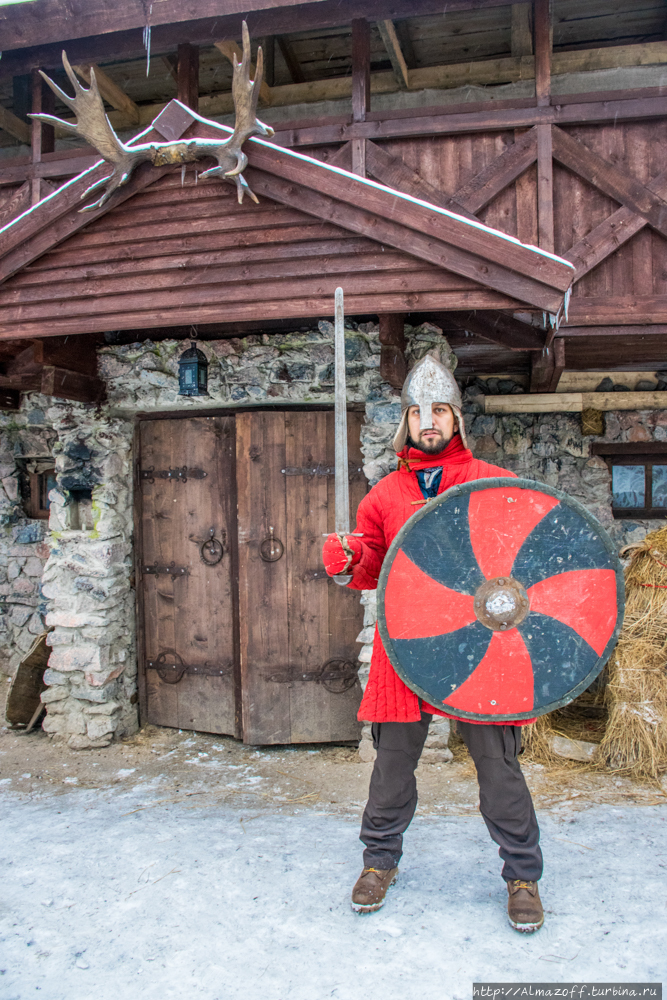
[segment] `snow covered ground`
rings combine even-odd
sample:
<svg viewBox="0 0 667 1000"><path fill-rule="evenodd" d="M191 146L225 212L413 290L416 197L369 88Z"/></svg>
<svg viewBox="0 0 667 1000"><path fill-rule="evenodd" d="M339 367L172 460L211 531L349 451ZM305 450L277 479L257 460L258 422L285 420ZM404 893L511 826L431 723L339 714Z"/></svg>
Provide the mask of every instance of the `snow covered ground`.
<svg viewBox="0 0 667 1000"><path fill-rule="evenodd" d="M657 982L667 978L667 808L594 806L575 813L540 813L547 869L540 888L547 913L545 927L534 936L519 935L507 925L499 859L479 815L418 817L408 833L399 881L382 912L360 916L349 910L348 893L361 868L358 822L345 816L305 808L291 815L198 802L196 795L158 805L159 791L143 781L114 789L82 789L31 798L6 790L0 800L0 998L22 1000L40 993L49 1000L192 1000L366 1000L468 1000L473 981L594 982Z"/></svg>

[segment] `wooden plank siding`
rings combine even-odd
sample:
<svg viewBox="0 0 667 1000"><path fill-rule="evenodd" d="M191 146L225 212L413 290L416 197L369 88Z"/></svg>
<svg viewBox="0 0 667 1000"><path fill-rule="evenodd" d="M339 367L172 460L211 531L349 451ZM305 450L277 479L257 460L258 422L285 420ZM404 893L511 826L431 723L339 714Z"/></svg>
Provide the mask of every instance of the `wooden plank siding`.
<svg viewBox="0 0 667 1000"><path fill-rule="evenodd" d="M608 245L601 248L605 258L575 283L570 306L571 322L596 324L595 312L601 308L599 323L667 322L667 239L595 186L554 161L554 253L568 258L570 249L619 212L619 218L610 232ZM382 149L400 158L425 181L453 199L479 173L512 145L515 136L506 132L395 140L382 143ZM568 134L633 179L646 186L663 172L667 158L667 120L644 122L628 122L616 125L586 125L566 128ZM483 223L529 243L536 241L536 171L533 165L477 213ZM636 233L614 252L608 252L618 243L623 213Z"/></svg>
<svg viewBox="0 0 667 1000"><path fill-rule="evenodd" d="M492 308L513 305L513 300L482 287L477 282L299 211L262 198L258 206L247 200L239 207L231 187L218 181L197 185L191 173L181 187L180 172L164 176L126 202L98 218L10 278L0 287L0 336L34 333L81 332L104 328L105 324L121 329L154 322L202 322L218 320L223 307L228 319L242 318L261 301L269 316L297 316L331 312L332 292L341 282L360 313L385 302L390 311L396 302L411 309L421 298L426 308Z"/></svg>
<svg viewBox="0 0 667 1000"><path fill-rule="evenodd" d="M296 190L289 178L267 173L253 149L248 177L257 188L261 204L237 204L232 187L215 180L197 185L190 170L182 187L179 170L166 173L26 266L0 287L0 338L89 332L101 329L131 329L144 326L150 313L151 325L167 326L221 321L221 308L230 322L256 319L258 301L266 319L330 315L335 284L345 286L348 312L441 312L466 309L519 309L520 297L512 298L434 262L423 249L427 238L414 229L415 254L389 245L393 223L385 219L363 232L363 220L355 224L353 207L334 200L329 219L315 215L322 196L312 188ZM648 220L604 191L604 177L594 184L554 160L554 252L573 260L579 271L570 305L570 325L667 323L667 240L650 223L665 228L659 217L667 195L667 182L652 188L667 163L667 119L567 126L565 134L610 166L611 183L621 175L629 198L651 197L654 215ZM446 199L464 199L527 132L520 129L374 141L382 152L396 161ZM490 201L475 207L479 222L531 244L537 240L537 174L534 163L505 187L489 182ZM327 160L341 147L314 148L314 158ZM371 190L368 218L373 219L373 196Z"/></svg>

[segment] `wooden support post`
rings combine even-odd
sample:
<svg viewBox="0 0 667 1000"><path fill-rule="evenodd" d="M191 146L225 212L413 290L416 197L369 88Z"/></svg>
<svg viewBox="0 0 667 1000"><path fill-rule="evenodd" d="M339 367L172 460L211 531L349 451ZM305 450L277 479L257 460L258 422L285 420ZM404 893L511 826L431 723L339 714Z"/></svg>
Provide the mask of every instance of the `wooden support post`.
<svg viewBox="0 0 667 1000"><path fill-rule="evenodd" d="M379 316L379 338L382 346L380 360L380 372L382 379L395 388L400 389L405 381L407 370L407 365L404 352L405 346L405 339L404 328L405 314L385 314Z"/></svg>
<svg viewBox="0 0 667 1000"><path fill-rule="evenodd" d="M354 123L365 121L366 115L370 110L370 25L364 18L352 19L352 115Z"/></svg>
<svg viewBox="0 0 667 1000"><path fill-rule="evenodd" d="M549 252L554 252L553 182L553 167L552 126L547 124L539 124L537 128L537 143L538 155L537 159L538 181L538 238L540 248Z"/></svg>
<svg viewBox="0 0 667 1000"><path fill-rule="evenodd" d="M537 204L537 188L535 175L536 167L532 165L516 179L515 186L517 221L517 238L522 242L529 245L537 246L539 241L537 222L538 215ZM514 130L515 144L525 134L525 130Z"/></svg>
<svg viewBox="0 0 667 1000"><path fill-rule="evenodd" d="M351 147L352 161L352 172L360 176L365 177L367 173L366 160L366 140L362 139L353 139L350 143Z"/></svg>
<svg viewBox="0 0 667 1000"><path fill-rule="evenodd" d="M352 20L352 114L353 122L362 122L366 120L366 115L370 110L370 25L364 18ZM366 176L366 156L365 139L352 139L352 171L361 176Z"/></svg>
<svg viewBox="0 0 667 1000"><path fill-rule="evenodd" d="M511 6L511 54L515 57L529 56L533 54L533 41L531 23L531 3L516 3Z"/></svg>
<svg viewBox="0 0 667 1000"><path fill-rule="evenodd" d="M551 69L552 47L551 12L551 0L534 0L534 37L535 59L535 78L536 100L538 106L548 106L551 101Z"/></svg>
<svg viewBox="0 0 667 1000"><path fill-rule="evenodd" d="M178 85L178 92L177 96L179 101L194 111L198 112L199 88L199 48L188 43L180 43L178 47L177 65Z"/></svg>
<svg viewBox="0 0 667 1000"><path fill-rule="evenodd" d="M44 153L53 152L55 144L55 134L53 126L43 124L33 118L31 126L31 161L33 166L40 163ZM32 113L53 113L55 109L55 98L53 93L45 84L37 71L32 72ZM41 178L33 177L31 181L31 205L37 204L43 196Z"/></svg>
<svg viewBox="0 0 667 1000"><path fill-rule="evenodd" d="M563 339L557 338L550 347L546 347L540 355L536 352L532 356L530 392L555 392L562 374L565 369L565 344Z"/></svg>
<svg viewBox="0 0 667 1000"><path fill-rule="evenodd" d="M260 44L262 49L264 62L264 80L269 88L275 86L275 39L273 35L267 35L262 38Z"/></svg>

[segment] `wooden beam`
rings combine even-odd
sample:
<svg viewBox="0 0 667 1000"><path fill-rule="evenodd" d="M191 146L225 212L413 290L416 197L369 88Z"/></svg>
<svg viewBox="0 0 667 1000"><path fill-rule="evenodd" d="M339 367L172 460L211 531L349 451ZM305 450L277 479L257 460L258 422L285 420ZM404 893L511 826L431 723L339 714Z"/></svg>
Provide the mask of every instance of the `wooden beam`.
<svg viewBox="0 0 667 1000"><path fill-rule="evenodd" d="M370 109L370 26L366 18L356 18L352 22L352 122L363 122Z"/></svg>
<svg viewBox="0 0 667 1000"><path fill-rule="evenodd" d="M574 326L633 326L639 324L667 324L667 296L662 295L640 296L631 295L623 296L608 295L599 297L574 295L571 301L567 321Z"/></svg>
<svg viewBox="0 0 667 1000"><path fill-rule="evenodd" d="M121 311L102 315L85 314L75 318L54 319L50 317L22 323L19 330L16 323L0 324L0 341L91 333L111 329L117 330L157 328L172 326L187 326L219 323L220 317L220 302L201 304L196 301L181 308L177 306L159 307L147 297L145 309L133 310L123 307ZM491 291L418 292L392 289L379 292L359 292L346 296L346 308L350 314L376 314L398 312L439 312L454 309L515 309L520 306L515 300ZM300 295L298 289L281 285L281 296L286 290L291 297L249 301L241 297L237 302L225 304L225 320L229 323L307 318L334 314L333 288L330 296L324 293L320 283L316 293L309 289L308 294Z"/></svg>
<svg viewBox="0 0 667 1000"><path fill-rule="evenodd" d="M172 53L167 53L160 56L164 65L172 77L175 83L178 85L178 61L177 56Z"/></svg>
<svg viewBox="0 0 667 1000"><path fill-rule="evenodd" d="M33 348L35 362L43 366L52 366L85 375L96 379L98 375L98 368L96 348L103 343L103 338L98 336L86 337L55 337L36 341Z"/></svg>
<svg viewBox="0 0 667 1000"><path fill-rule="evenodd" d="M91 69L94 70L99 91L103 99L114 108L124 114L132 124L139 125L141 117L139 107L105 71L95 64L89 63L82 63L72 67L85 82L91 83Z"/></svg>
<svg viewBox="0 0 667 1000"><path fill-rule="evenodd" d="M264 80L269 88L273 87L275 83L275 37L272 35L267 35L262 38L260 42L263 54L264 62Z"/></svg>
<svg viewBox="0 0 667 1000"><path fill-rule="evenodd" d="M0 105L0 128L21 142L26 145L30 145L31 139L31 129L28 125L10 111Z"/></svg>
<svg viewBox="0 0 667 1000"><path fill-rule="evenodd" d="M382 379L394 388L401 389L407 374L407 365L405 355L405 335L404 330L405 314L380 314L379 319L379 337L381 345L380 372Z"/></svg>
<svg viewBox="0 0 667 1000"><path fill-rule="evenodd" d="M233 66L234 64L234 58L240 64L243 54L241 49L237 42L230 40L214 41L214 46L226 57ZM269 87L263 78L260 88L259 101L260 106L270 106L273 102L273 89ZM255 64L251 64L250 73L253 79L256 73L256 68ZM211 114L211 110L209 107L206 113Z"/></svg>
<svg viewBox="0 0 667 1000"><path fill-rule="evenodd" d="M240 34L240 19L245 16L254 35L277 34L325 28L335 28L348 23L355 17L365 16L375 21L387 14L387 0L333 0L303 4L303 0L261 0L244 6L232 5L232 13L224 15L219 0L197 0L197 4L183 4L181 0L162 0L153 6L150 16L155 51L180 39L199 44L209 43L212 36ZM0 30L5 51L48 45L62 49L62 41L92 38L108 52L119 55L141 49L141 31L146 25L147 7L138 0L119 5L106 1L83 5L73 18L70 8L60 3L48 7L20 4L0 8ZM390 15L395 19L442 13L442 0L395 0ZM447 10L473 10L505 5L508 0L447 0Z"/></svg>
<svg viewBox="0 0 667 1000"><path fill-rule="evenodd" d="M31 127L31 160L33 166L40 163L44 153L54 152L55 140L55 134L53 126L45 124L32 118ZM46 85L37 71L32 72L32 113L37 114L44 113L53 114L55 107L55 97L52 91ZM35 205L41 200L45 192L46 183L38 177L34 177L31 181L31 204Z"/></svg>
<svg viewBox="0 0 667 1000"><path fill-rule="evenodd" d="M393 21L403 56L408 69L416 68L417 62L407 20L395 20Z"/></svg>
<svg viewBox="0 0 667 1000"><path fill-rule="evenodd" d="M631 340L645 338L647 334L664 338L667 344L667 324L655 324L648 327L644 325L600 326L562 326L556 336L563 337L573 340L577 338L587 340L604 337L617 337Z"/></svg>
<svg viewBox="0 0 667 1000"><path fill-rule="evenodd" d="M548 396L544 394L533 395L531 385L531 394L519 394L508 396L485 396L485 413L528 413L551 412L579 412L591 408L602 411L626 410L667 409L667 394L662 392L646 392L640 391L603 393L599 392L582 393L578 392L553 392Z"/></svg>
<svg viewBox="0 0 667 1000"><path fill-rule="evenodd" d="M531 373L530 388L531 392L555 392L561 376L565 368L565 345L562 339L557 339L551 347L545 347L541 354L534 353L531 358Z"/></svg>
<svg viewBox="0 0 667 1000"><path fill-rule="evenodd" d="M633 97L632 92L611 92L604 100L602 94L597 102L586 102L586 107L577 111L572 105L572 95L559 95L558 108L545 115L548 109L527 108L533 103L525 100L508 103L529 112L510 119L501 114L508 102L488 102L489 112L485 117L489 124L480 123L479 130L525 127L547 120L557 123L617 120L625 113L630 118L663 115L657 104L640 106L639 102L650 98L639 97L633 106L623 99ZM498 60L486 60L410 70L411 89L445 88L471 84L489 85L533 78L533 57L508 57ZM553 72L564 73L622 65L658 64L667 62L667 42L656 42L638 46L613 47L555 54ZM349 76L262 89L260 98L262 105L283 106L350 98L352 91L352 80ZM378 139L433 132L424 109L400 110L396 116L406 128L384 133L376 128L368 129L366 137ZM200 102L200 112L210 117L234 111L231 91L204 96ZM335 133L322 133L311 138L310 131L290 129L291 144L324 144L361 136L341 135L336 123ZM371 90L372 94L393 93L400 89L392 71L371 74ZM163 107L163 103L140 106L141 125L149 125ZM124 112L112 111L109 118L116 127L126 127ZM456 117L457 131L474 131L463 118ZM443 126L442 109L433 108L433 117ZM349 126L354 129L365 128L362 122ZM618 108L616 116L612 113L610 101ZM413 119L412 128L407 124L406 118ZM387 112L386 119L391 121L394 116ZM659 97L659 88L653 88Z"/></svg>
<svg viewBox="0 0 667 1000"><path fill-rule="evenodd" d="M624 206L587 234L567 251L563 256L572 262L576 268L574 281L576 283L648 224L644 218Z"/></svg>
<svg viewBox="0 0 667 1000"><path fill-rule="evenodd" d="M443 112L442 108L421 109L424 113L417 114L417 109L411 109L410 114L398 113L372 114L366 122L348 123L344 119L325 120L316 124L303 126L293 122L287 130L278 128L273 142L296 147L334 144L354 138L370 138L374 140L457 134L527 128L539 124L573 125L615 123L640 119L661 118L667 116L667 96L634 97L626 93L624 97L597 101L586 99L579 103L570 103L564 99L559 106L537 107L527 100L512 101L510 107L504 107L502 102L487 102L473 109L462 106L458 110Z"/></svg>
<svg viewBox="0 0 667 1000"><path fill-rule="evenodd" d="M284 35L279 35L277 38L278 45L291 77L294 84L305 83L305 76L302 68L295 54L289 38Z"/></svg>
<svg viewBox="0 0 667 1000"><path fill-rule="evenodd" d="M177 59L177 85L178 89L177 96L179 101L197 113L199 105L199 48L186 42L179 44Z"/></svg>
<svg viewBox="0 0 667 1000"><path fill-rule="evenodd" d="M457 191L454 197L469 213L476 214L505 188L522 174L537 159L537 128L533 128L516 138L514 144L510 146L487 167L474 176L470 181Z"/></svg>
<svg viewBox="0 0 667 1000"><path fill-rule="evenodd" d="M332 165L348 171L352 172L352 143L351 141L344 144L332 154L328 156L326 162Z"/></svg>
<svg viewBox="0 0 667 1000"><path fill-rule="evenodd" d="M553 181L552 130L552 125L537 125L537 160L538 182L538 235L540 248L553 253L554 249Z"/></svg>
<svg viewBox="0 0 667 1000"><path fill-rule="evenodd" d="M532 5L528 3L513 3L511 10L511 53L514 58L533 55L533 38L531 21Z"/></svg>
<svg viewBox="0 0 667 1000"><path fill-rule="evenodd" d="M551 0L534 0L533 12L534 22L535 78L536 101L538 106L548 106L551 102L552 45L551 12ZM560 72L555 68L553 72Z"/></svg>
<svg viewBox="0 0 667 1000"><path fill-rule="evenodd" d="M367 139L366 144L366 163L368 174L387 186L468 217L475 217L460 202L437 189L427 182L398 156L391 154L378 145Z"/></svg>
<svg viewBox="0 0 667 1000"><path fill-rule="evenodd" d="M31 185L30 181L26 181L21 186L0 208L0 229L4 226L31 206Z"/></svg>
<svg viewBox="0 0 667 1000"><path fill-rule="evenodd" d="M501 313L481 312L453 312L447 315L452 323L460 329L469 331L486 340L500 345L514 351L537 351L542 352L544 347L544 335L533 328Z"/></svg>
<svg viewBox="0 0 667 1000"><path fill-rule="evenodd" d="M365 178L367 171L366 146L366 140L362 139L353 139L350 143L352 158L351 172Z"/></svg>
<svg viewBox="0 0 667 1000"><path fill-rule="evenodd" d="M99 402L103 400L106 388L104 381L87 375L50 365L45 365L42 371L40 392L46 395L89 403Z"/></svg>
<svg viewBox="0 0 667 1000"><path fill-rule="evenodd" d="M358 184L333 172L324 173L315 165L295 158L273 146L250 143L249 148L250 165L275 176L310 188L308 195L325 194L354 210L369 213L373 221L365 234L380 240L379 232L386 225L398 223L432 239L445 241L465 253L479 254L484 260L470 277L487 285L500 278L499 268L515 277L502 282L504 292L530 302L532 294L554 302L557 297L550 289L565 291L571 286L572 271L553 257L541 255L516 243L512 243L488 230L482 233L465 221L444 213L434 213L429 207L394 197L390 212L386 192L371 185ZM318 215L320 207L324 213L320 218L330 218L331 207L318 203L316 211L314 202L312 214ZM297 192L296 198L305 198L306 192ZM549 306L541 306L534 302L535 307L550 310ZM520 286L528 298L519 293Z"/></svg>
<svg viewBox="0 0 667 1000"><path fill-rule="evenodd" d="M404 57L394 24L392 20L379 20L377 24L384 45L388 55L398 84L401 90L409 90L409 70Z"/></svg>
<svg viewBox="0 0 667 1000"><path fill-rule="evenodd" d="M553 128L553 156L566 167L615 200L643 216L652 227L667 237L667 206L664 200L632 176L621 170L560 129Z"/></svg>

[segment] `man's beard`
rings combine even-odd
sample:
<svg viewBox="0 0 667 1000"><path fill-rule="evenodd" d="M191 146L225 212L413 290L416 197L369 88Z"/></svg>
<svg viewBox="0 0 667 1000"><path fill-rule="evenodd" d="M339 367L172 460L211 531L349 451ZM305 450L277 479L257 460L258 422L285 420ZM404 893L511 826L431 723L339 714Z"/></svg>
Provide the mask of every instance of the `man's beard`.
<svg viewBox="0 0 667 1000"><path fill-rule="evenodd" d="M438 431L439 436L428 441L423 439L421 432L418 440L420 441L416 442L408 435L408 445L428 455L436 455L442 453L450 442L452 437L446 439L442 433Z"/></svg>

